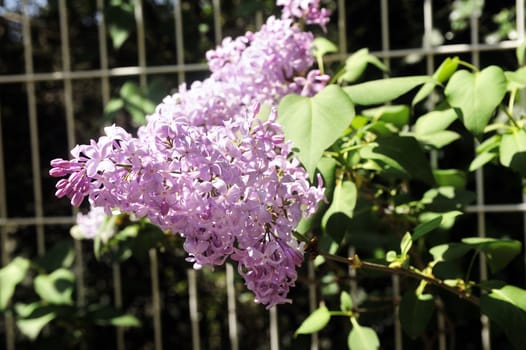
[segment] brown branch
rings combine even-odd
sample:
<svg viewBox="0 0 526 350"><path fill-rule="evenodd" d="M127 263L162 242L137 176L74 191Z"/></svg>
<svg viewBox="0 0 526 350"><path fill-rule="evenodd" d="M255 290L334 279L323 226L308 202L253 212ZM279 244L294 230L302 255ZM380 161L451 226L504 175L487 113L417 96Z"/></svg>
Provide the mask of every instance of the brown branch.
<svg viewBox="0 0 526 350"><path fill-rule="evenodd" d="M401 267L394 267L360 260L358 256L356 255L347 258L326 253L320 252L319 254L325 258L331 260L347 264L356 269L364 269L380 271L390 274L395 274L409 277L418 280L423 280L430 284L445 290L456 295L460 298L465 300L479 307L480 301L478 297L467 293L463 290L446 284L442 280L430 275L425 274L416 270L412 270Z"/></svg>

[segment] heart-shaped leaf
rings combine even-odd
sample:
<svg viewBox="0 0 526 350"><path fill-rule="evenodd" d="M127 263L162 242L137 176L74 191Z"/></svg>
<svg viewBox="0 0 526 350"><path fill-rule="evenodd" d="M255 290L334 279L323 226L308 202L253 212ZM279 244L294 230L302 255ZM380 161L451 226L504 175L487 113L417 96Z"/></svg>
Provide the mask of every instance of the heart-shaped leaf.
<svg viewBox="0 0 526 350"><path fill-rule="evenodd" d="M335 85L329 85L316 95L310 98L292 94L285 97L280 103L278 113L278 121L282 126L286 139L291 140L298 151L298 157L306 169L311 179L312 179L317 165L324 151L338 139L351 122L354 116L354 105L341 88Z"/></svg>
<svg viewBox="0 0 526 350"><path fill-rule="evenodd" d="M473 73L463 70L457 71L450 79L445 89L445 94L449 104L453 107L459 109L462 113L462 120L467 130L480 137L484 130L495 110L501 102L506 92L507 81L504 72L500 67L494 66L490 66L481 71Z"/></svg>

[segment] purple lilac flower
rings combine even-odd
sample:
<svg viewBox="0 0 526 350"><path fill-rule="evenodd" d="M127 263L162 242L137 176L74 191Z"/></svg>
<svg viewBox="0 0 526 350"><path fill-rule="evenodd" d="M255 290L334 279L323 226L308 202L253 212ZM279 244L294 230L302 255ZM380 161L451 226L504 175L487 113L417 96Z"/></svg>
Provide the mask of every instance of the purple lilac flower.
<svg viewBox="0 0 526 350"><path fill-rule="evenodd" d="M71 230L73 237L80 239L94 239L99 236L104 241L105 241L112 237L115 233L115 229L114 225L106 225L108 218L103 207L91 207L89 212L85 214L79 213L77 215L77 223Z"/></svg>
<svg viewBox="0 0 526 350"><path fill-rule="evenodd" d="M321 7L320 0L277 0L276 3L279 6L283 6L282 13L282 18L287 19L291 18L294 19L304 19L306 24L316 24L326 30L326 25L330 20L330 10Z"/></svg>
<svg viewBox="0 0 526 350"><path fill-rule="evenodd" d="M115 126L104 128L105 135L87 145L74 147L71 160L56 159L51 162L51 176L65 177L57 182L57 197L69 197L72 204L78 206L86 196L92 205L102 208L108 216L114 208L137 217L145 217L163 229L179 234L185 238L184 248L195 267L221 265L229 258L236 261L249 289L255 293L256 301L269 306L288 301L287 294L296 279L296 269L303 261L303 246L291 234L303 215L312 215L323 196L323 188L310 186L306 172L295 158L289 158L292 146L285 140L274 109L266 122L256 118L253 106L262 103L274 105L285 95L291 93L313 95L324 87L329 78L310 68L314 61L311 51L313 38L311 33L301 31L291 20L270 17L260 31L234 39L225 39L222 46L206 54L212 74L207 80L193 83L189 88L183 85L176 94L166 97L138 131L137 137L133 137L122 128Z"/></svg>

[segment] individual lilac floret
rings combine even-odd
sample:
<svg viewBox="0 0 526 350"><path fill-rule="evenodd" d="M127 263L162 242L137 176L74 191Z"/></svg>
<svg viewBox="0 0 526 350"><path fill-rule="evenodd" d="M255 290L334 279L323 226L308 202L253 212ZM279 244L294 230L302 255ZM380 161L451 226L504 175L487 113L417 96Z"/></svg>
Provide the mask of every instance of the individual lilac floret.
<svg viewBox="0 0 526 350"><path fill-rule="evenodd" d="M330 11L325 8L321 8L320 0L277 0L276 3L279 6L283 6L282 13L282 18L286 19L290 18L297 19L304 19L306 24L315 24L326 30L326 26L330 19Z"/></svg>

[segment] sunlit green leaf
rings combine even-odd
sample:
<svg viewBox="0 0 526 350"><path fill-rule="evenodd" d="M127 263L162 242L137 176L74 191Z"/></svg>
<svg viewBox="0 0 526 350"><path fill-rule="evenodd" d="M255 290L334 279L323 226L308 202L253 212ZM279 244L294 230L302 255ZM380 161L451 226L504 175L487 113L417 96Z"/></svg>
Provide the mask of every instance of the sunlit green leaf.
<svg viewBox="0 0 526 350"><path fill-rule="evenodd" d="M75 277L73 273L69 270L62 268L50 274L43 274L36 277L34 281L34 287L36 292L43 300L52 304L65 304L70 305L73 303L72 299Z"/></svg>
<svg viewBox="0 0 526 350"><path fill-rule="evenodd" d="M8 264L1 269L0 270L0 312L6 308L14 293L16 285L23 281L28 271L30 266L30 262L28 259L21 257L16 257Z"/></svg>
<svg viewBox="0 0 526 350"><path fill-rule="evenodd" d="M433 169L433 173L436 183L440 186L451 186L455 188L462 189L466 188L466 183L467 181L465 172L457 169Z"/></svg>
<svg viewBox="0 0 526 350"><path fill-rule="evenodd" d="M296 330L295 335L302 334L309 334L317 332L325 327L328 323L330 321L331 315L329 311L326 306L322 305L308 316L302 323L298 329Z"/></svg>
<svg viewBox="0 0 526 350"><path fill-rule="evenodd" d="M408 232L406 232L402 238L400 245L400 249L401 253L402 256L406 256L409 252L412 246L413 241L410 233Z"/></svg>
<svg viewBox="0 0 526 350"><path fill-rule="evenodd" d="M526 290L511 285L507 285L501 288L492 290L491 293L482 295L480 301L481 312L487 315L493 322L497 323L506 334L508 338L515 348L519 350L524 348L524 331L526 328Z"/></svg>
<svg viewBox="0 0 526 350"><path fill-rule="evenodd" d="M312 98L291 94L285 97L279 105L278 122L282 125L286 139L291 140L298 150L298 156L312 179L317 165L325 149L332 145L348 127L354 116L354 106L342 89L335 85L330 85Z"/></svg>
<svg viewBox="0 0 526 350"><path fill-rule="evenodd" d="M460 243L454 243L443 244L433 247L428 251L433 257L435 261L447 261L454 260L460 258L466 254L473 249L473 247Z"/></svg>
<svg viewBox="0 0 526 350"><path fill-rule="evenodd" d="M474 171L479 168L490 162L498 157L498 153L496 152L486 152L480 154L476 156L470 164L469 169L469 171Z"/></svg>
<svg viewBox="0 0 526 350"><path fill-rule="evenodd" d="M19 303L15 305L15 310L19 316L16 321L16 324L21 333L30 339L33 340L37 338L43 328L50 322L57 317L53 307L51 306L45 305L40 302L29 304L23 304Z"/></svg>
<svg viewBox="0 0 526 350"><path fill-rule="evenodd" d="M519 172L522 176L526 176L526 132L523 128L519 130L515 130L511 133L502 135L499 152L500 163L505 166L509 167Z"/></svg>
<svg viewBox="0 0 526 350"><path fill-rule="evenodd" d="M355 318L351 318L352 324L353 322L353 327L348 337L348 348L351 350L378 350L380 347L380 342L378 337L376 333L372 328L359 325Z"/></svg>
<svg viewBox="0 0 526 350"><path fill-rule="evenodd" d="M354 82L362 75L366 68L369 63L374 65L383 71L387 71L387 69L383 63L376 57L370 54L368 49L364 48L350 55L346 61L344 70L345 70L343 74L338 77L338 83L347 82Z"/></svg>
<svg viewBox="0 0 526 350"><path fill-rule="evenodd" d="M507 265L521 252L522 246L521 242L516 240L473 237L470 237L462 239L462 243L473 246L485 254L487 259L488 264L492 272L495 273L499 271Z"/></svg>
<svg viewBox="0 0 526 350"><path fill-rule="evenodd" d="M362 113L364 116L368 116L381 121L392 124L400 129L407 125L410 115L410 108L406 105L387 105L384 106L368 109L363 110Z"/></svg>
<svg viewBox="0 0 526 350"><path fill-rule="evenodd" d="M420 238L439 227L442 221L442 216L438 216L427 222L424 222L416 226L413 231L412 240L415 241Z"/></svg>
<svg viewBox="0 0 526 350"><path fill-rule="evenodd" d="M73 245L70 240L61 241L54 246L42 257L35 259L34 263L42 269L47 272L51 272L56 270L60 268L67 268L71 267L74 261L75 255Z"/></svg>
<svg viewBox="0 0 526 350"><path fill-rule="evenodd" d="M353 307L353 304L352 299L349 293L345 291L342 291L340 295L340 310L346 312L351 312Z"/></svg>
<svg viewBox="0 0 526 350"><path fill-rule="evenodd" d="M462 113L462 120L466 128L476 136L480 136L484 130L495 110L502 100L506 92L506 88L507 82L504 73L500 67L494 66L490 66L479 72L472 73L465 70L459 70L452 76L447 85L445 91L446 98L451 106L459 109Z"/></svg>
<svg viewBox="0 0 526 350"><path fill-rule="evenodd" d="M353 102L358 105L371 105L380 104L391 101L405 94L416 87L425 83L434 81L430 76L413 76L411 77L390 78L370 81L345 87L344 90L350 97Z"/></svg>
<svg viewBox="0 0 526 350"><path fill-rule="evenodd" d="M418 136L435 133L447 129L457 118L457 113L452 109L448 109L440 111L432 111L421 116L417 119L413 128L414 133Z"/></svg>

